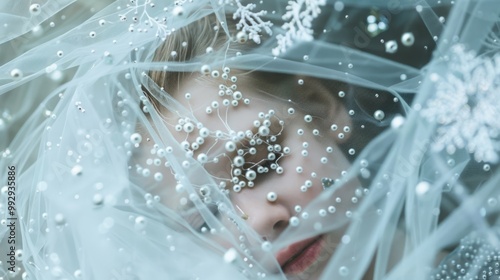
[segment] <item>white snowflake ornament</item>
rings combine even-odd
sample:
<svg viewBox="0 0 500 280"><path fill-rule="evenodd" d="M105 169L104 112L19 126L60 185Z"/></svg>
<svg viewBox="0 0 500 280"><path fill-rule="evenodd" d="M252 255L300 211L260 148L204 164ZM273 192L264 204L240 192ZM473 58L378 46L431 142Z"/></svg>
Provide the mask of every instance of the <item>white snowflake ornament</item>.
<svg viewBox="0 0 500 280"><path fill-rule="evenodd" d="M260 33L264 30L268 35L272 35L272 31L271 29L272 23L269 21L263 21L260 17L266 15L267 11L263 10L256 12L252 11L254 10L257 4L251 3L244 5L241 4L240 0L234 0L234 4L236 4L237 8L233 15L233 19L239 19L239 21L236 25L237 29L242 31L248 34L248 38L252 39L255 43L260 44ZM227 0L226 0L225 4L227 4Z"/></svg>
<svg viewBox="0 0 500 280"><path fill-rule="evenodd" d="M281 26L287 32L284 34L280 34L276 36L279 45L272 50L273 55L277 56L282 53L286 52L287 48L291 47L295 41L309 41L313 40L312 21L322 12L320 7L326 5L326 0L297 0L293 1L289 1L287 7L286 6L287 12L281 17L286 22Z"/></svg>
<svg viewBox="0 0 500 280"><path fill-rule="evenodd" d="M453 46L449 62L449 71L443 76L434 73L430 76L432 81L436 84L436 94L434 98L428 101L426 105L420 112L422 116L431 122L435 121L438 125L436 139L431 148L437 151L445 150L451 155L458 149L464 149L473 154L476 161L495 163L499 161L500 141L500 122L498 118L500 114L500 53L492 57L477 57L474 52L467 52L462 45Z"/></svg>

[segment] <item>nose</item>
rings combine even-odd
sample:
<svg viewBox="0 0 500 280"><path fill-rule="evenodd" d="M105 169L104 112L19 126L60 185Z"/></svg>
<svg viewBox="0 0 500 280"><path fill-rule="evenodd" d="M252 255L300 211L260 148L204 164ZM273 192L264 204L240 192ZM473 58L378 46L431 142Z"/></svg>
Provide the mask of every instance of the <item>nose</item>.
<svg viewBox="0 0 500 280"><path fill-rule="evenodd" d="M247 190L242 192L235 196L233 202L242 213L247 215L247 222L260 236L269 241L275 240L286 228L288 226L290 217L291 217L290 212L287 206L284 202L279 200L279 193L277 201L272 202L267 200L267 194L257 190Z"/></svg>

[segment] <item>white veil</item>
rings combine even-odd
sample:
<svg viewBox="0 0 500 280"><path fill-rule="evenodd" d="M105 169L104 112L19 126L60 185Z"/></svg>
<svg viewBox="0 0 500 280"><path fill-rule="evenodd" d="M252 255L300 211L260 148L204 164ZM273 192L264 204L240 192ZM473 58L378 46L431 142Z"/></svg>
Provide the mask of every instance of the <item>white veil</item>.
<svg viewBox="0 0 500 280"><path fill-rule="evenodd" d="M500 132L498 91L500 87L500 3L496 0L345 1L309 0L246 1L238 0L152 1L148 0L88 1L45 0L36 2L22 0L0 3L0 175L2 187L0 197L0 279L11 279L287 279L273 255L294 242L330 232L330 252L321 256L324 265L312 273L321 279L489 279L500 278L498 216L500 208L499 137ZM345 158L328 176L311 175L312 184L323 182L324 191L296 213L298 226L290 225L273 241L261 237L230 200L234 187L209 171L192 144L197 141L229 142L247 137L228 127L226 131L208 131L203 141L204 120L152 78L154 72L190 73L217 81L232 96L209 110L227 113L234 103L245 107L247 96L235 96L237 81L254 72L283 74L301 83L311 77L342 86L332 94L339 95L353 125L322 131L305 129L308 116L291 120L313 135L352 134L333 151L334 158ZM172 52L169 59L158 59L158 50L176 33L209 16L217 18L218 33L227 35L220 46L182 61ZM277 98L301 108L297 92L269 98L269 105ZM175 131L200 134L195 142L176 138ZM288 113L275 110L260 119L285 120ZM159 106L176 115L166 121ZM259 131L270 144L273 136ZM215 153L208 160L224 160ZM334 140L323 136L322 143ZM173 208L169 201L181 202Z"/></svg>

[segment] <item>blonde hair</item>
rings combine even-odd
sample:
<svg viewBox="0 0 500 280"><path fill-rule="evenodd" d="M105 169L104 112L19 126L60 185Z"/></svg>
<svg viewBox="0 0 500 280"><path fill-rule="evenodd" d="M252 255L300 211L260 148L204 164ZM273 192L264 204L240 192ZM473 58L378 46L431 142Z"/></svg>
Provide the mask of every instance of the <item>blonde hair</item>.
<svg viewBox="0 0 500 280"><path fill-rule="evenodd" d="M206 53L208 48L212 48L215 50L219 50L229 41L226 33L222 30L219 22L214 14L204 17L174 32L166 38L165 42L156 50L153 61L160 61L164 62L171 61L179 61L177 62L189 61ZM174 92L187 76L191 74L186 72L156 71L151 71L150 76L155 83L169 92ZM173 85L177 88L172 88Z"/></svg>

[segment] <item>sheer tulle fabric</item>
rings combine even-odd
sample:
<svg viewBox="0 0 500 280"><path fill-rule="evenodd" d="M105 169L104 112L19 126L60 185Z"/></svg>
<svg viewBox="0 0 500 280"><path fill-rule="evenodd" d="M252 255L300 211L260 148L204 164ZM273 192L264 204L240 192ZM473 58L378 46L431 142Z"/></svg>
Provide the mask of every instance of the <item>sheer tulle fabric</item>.
<svg viewBox="0 0 500 280"><path fill-rule="evenodd" d="M47 0L35 5L28 0L0 6L2 50L0 72L1 182L7 182L7 166L16 166L17 265L14 273L3 260L0 275L6 279L295 279L476 279L499 277L497 214L500 203L498 161L500 128L496 116L500 111L497 95L500 75L499 32L500 3L496 1L297 1L254 1L253 15L262 9L259 20L272 22L272 26L260 25L260 30L246 29L245 44L237 43L229 25L239 21L236 13L252 1L120 1L103 3ZM291 174L308 172L303 181L291 184L296 192L302 187L326 188L290 216L296 216L298 225L288 224L278 237L264 238L234 202L239 181L249 182L252 175L234 174L237 154L230 154L241 148L247 162L268 162L251 156L249 140L253 137L258 147L274 147L274 155L281 159L255 180L255 191L267 181L278 185ZM218 32L229 34L221 46L186 61L155 59L155 51L178 30L211 15L220 22ZM319 235L327 236L319 265L298 276L285 275L274 255L289 244ZM332 81L331 98L345 110L347 118L329 122L327 117L334 109L317 112L322 100L301 98L312 79ZM178 84L159 85L150 76L154 72L182 72L206 82L207 105L195 103L201 95L182 91ZM283 28L288 19L282 17L293 4L317 5L321 13L304 15L301 27L312 32L310 38ZM244 82L253 72L282 74L291 78L285 95L258 83ZM2 188L0 205L2 246L8 246L8 186ZM250 138L236 112L258 108L249 120ZM312 164L286 165L286 161L310 159ZM292 38L289 45L279 45L279 35ZM211 148L200 157L203 144ZM207 124L216 118L215 130ZM246 164L239 171L251 171ZM232 140L238 148L227 147ZM285 171L278 175L281 163Z"/></svg>

